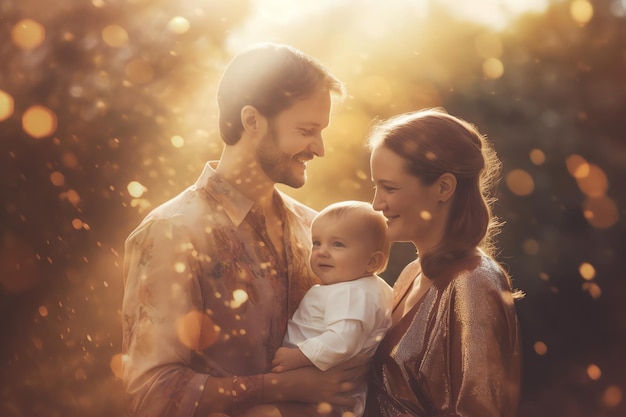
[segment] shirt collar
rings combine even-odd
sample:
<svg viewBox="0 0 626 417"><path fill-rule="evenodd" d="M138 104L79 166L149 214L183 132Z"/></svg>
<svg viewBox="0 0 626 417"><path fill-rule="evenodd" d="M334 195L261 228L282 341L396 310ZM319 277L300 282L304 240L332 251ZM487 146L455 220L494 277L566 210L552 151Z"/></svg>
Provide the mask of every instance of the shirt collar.
<svg viewBox="0 0 626 417"><path fill-rule="evenodd" d="M199 189L203 189L213 197L218 203L218 209L223 210L235 226L239 226L253 206L254 202L246 197L234 188L215 171L214 167L217 166L217 161L208 161L205 166L195 185Z"/></svg>

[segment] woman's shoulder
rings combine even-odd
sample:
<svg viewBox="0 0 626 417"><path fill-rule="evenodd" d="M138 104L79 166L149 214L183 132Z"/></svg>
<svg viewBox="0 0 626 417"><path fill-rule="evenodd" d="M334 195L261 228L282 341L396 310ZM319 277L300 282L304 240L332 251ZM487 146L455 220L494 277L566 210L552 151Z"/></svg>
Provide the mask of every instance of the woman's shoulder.
<svg viewBox="0 0 626 417"><path fill-rule="evenodd" d="M482 252L480 252L475 259L464 268L457 271L452 278L451 284L457 288L462 287L467 290L473 288L479 291L492 290L500 292L505 291L509 292L511 289L508 275L500 264L492 257Z"/></svg>
<svg viewBox="0 0 626 417"><path fill-rule="evenodd" d="M420 263L419 258L412 261L405 266L400 273L398 277L399 278L407 275L415 277L420 271L421 273L421 267Z"/></svg>

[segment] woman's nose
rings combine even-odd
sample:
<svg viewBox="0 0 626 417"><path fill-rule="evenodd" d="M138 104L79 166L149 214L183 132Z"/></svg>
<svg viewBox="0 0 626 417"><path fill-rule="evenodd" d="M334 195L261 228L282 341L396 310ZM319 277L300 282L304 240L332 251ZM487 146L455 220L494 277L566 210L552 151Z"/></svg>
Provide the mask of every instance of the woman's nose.
<svg viewBox="0 0 626 417"><path fill-rule="evenodd" d="M384 200L379 196L381 195L377 192L379 191L375 191L372 203L372 207L377 211L381 211L385 208L384 205Z"/></svg>

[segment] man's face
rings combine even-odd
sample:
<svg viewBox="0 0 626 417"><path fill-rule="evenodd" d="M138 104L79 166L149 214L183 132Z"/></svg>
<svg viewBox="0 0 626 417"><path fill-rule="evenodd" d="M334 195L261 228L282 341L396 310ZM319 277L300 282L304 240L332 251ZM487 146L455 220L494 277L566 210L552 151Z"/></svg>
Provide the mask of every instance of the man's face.
<svg viewBox="0 0 626 417"><path fill-rule="evenodd" d="M257 158L264 173L275 183L281 183L296 188L303 186L306 180L306 164L316 156L320 157L324 156L324 146L321 131L328 126L331 103L329 92L319 89L306 99L296 101L293 105L280 113L269 121L266 135L262 138L256 151Z"/></svg>

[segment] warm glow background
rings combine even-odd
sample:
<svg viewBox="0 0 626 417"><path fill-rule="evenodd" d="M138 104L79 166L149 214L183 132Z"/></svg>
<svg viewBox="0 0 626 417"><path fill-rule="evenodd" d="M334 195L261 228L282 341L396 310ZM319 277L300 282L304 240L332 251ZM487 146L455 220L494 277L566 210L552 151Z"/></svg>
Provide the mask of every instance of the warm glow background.
<svg viewBox="0 0 626 417"><path fill-rule="evenodd" d="M309 181L303 189L287 191L316 209L342 199L369 200L373 194L364 142L373 120L424 107L440 106L476 124L493 142L504 164L495 213L506 223L499 238L499 257L527 297L517 304L523 333L524 379L520 417L621 417L626 415L626 261L626 189L624 116L626 107L626 0L319 0L298 4L284 0L57 0L0 0L0 333L0 416L124 416L120 380L122 268L124 239L149 210L179 192L197 178L205 161L219 157L221 146L216 123L215 88L223 69L235 52L253 42L270 40L291 44L318 58L346 83L350 96L335 112L326 136L327 156L309 165ZM411 247L397 245L385 278L392 282L411 255Z"/></svg>

